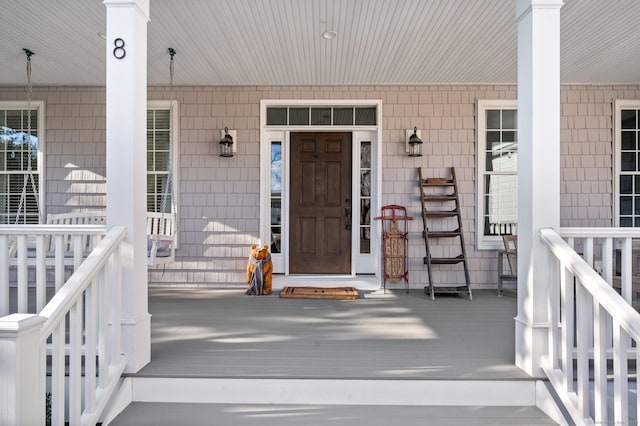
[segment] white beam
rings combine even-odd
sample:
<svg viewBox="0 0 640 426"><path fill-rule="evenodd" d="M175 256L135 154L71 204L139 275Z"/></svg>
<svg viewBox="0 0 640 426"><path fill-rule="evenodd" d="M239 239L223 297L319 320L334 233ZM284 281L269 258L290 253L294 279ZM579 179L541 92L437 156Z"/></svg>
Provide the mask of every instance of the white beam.
<svg viewBox="0 0 640 426"><path fill-rule="evenodd" d="M122 225L128 227L122 254L122 304L121 308L122 336L121 350L127 355L127 372L136 372L150 361L150 321L148 309L146 250L146 134L147 76L147 23L149 19L149 0L103 0L107 11L106 42L106 136L107 226Z"/></svg>
<svg viewBox="0 0 640 426"><path fill-rule="evenodd" d="M563 2L559 0L516 0L516 17L518 24L518 213L518 310L516 320L516 364L532 376L543 376L540 366L541 357L547 353L547 302L549 270L549 260L544 246L539 237L539 230L543 228L558 228L560 224L560 12Z"/></svg>

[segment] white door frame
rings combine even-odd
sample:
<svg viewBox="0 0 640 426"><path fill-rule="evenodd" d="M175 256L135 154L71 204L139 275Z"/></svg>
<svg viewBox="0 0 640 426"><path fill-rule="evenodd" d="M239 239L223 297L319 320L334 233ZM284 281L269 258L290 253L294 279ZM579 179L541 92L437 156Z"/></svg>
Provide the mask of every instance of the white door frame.
<svg viewBox="0 0 640 426"><path fill-rule="evenodd" d="M271 244L271 226L270 221L271 207L271 143L276 142L282 143L282 196L281 215L282 221L281 244L282 249L280 254L272 254L275 273L289 275L288 255L289 233L289 177L290 157L289 152L290 136L291 132L352 132L352 237L351 276L367 273L379 278L381 276L379 225L373 218L381 208L381 128L382 106L380 100L261 100L260 119L260 235L261 244ZM361 107L365 106L376 107L376 126L266 126L266 108L274 106L315 106L342 107L346 106ZM360 254L359 228L360 224L360 151L362 142L371 142L371 227L370 254Z"/></svg>

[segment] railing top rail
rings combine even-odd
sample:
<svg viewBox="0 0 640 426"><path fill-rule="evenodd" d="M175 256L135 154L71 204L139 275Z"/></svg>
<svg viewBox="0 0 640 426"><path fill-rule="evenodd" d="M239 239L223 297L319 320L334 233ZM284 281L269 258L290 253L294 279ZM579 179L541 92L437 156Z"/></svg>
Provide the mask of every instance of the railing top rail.
<svg viewBox="0 0 640 426"><path fill-rule="evenodd" d="M71 308L73 304L91 282L101 267L108 261L109 257L117 248L119 243L124 240L126 233L126 228L123 226L115 226L111 228L103 239L80 265L73 274L54 296L38 315L46 319L41 332L41 336L47 337L53 330L56 325Z"/></svg>
<svg viewBox="0 0 640 426"><path fill-rule="evenodd" d="M104 225L50 225L37 225L0 225L0 235L75 235L82 235L93 234L98 235L106 233L107 227Z"/></svg>
<svg viewBox="0 0 640 426"><path fill-rule="evenodd" d="M622 227L611 227L591 228L569 227L563 227L558 230L559 235L565 238L573 237L578 238L590 237L597 238L625 238L629 237L634 238L640 238L640 229L636 228Z"/></svg>
<svg viewBox="0 0 640 426"><path fill-rule="evenodd" d="M580 256L552 229L541 229L540 234L541 238L549 247L552 252L563 264L568 269L576 276L583 287L592 295L627 332L636 341L640 340L640 314L630 305L626 303L620 303L621 296L611 287L607 283L593 268L588 265L584 259Z"/></svg>

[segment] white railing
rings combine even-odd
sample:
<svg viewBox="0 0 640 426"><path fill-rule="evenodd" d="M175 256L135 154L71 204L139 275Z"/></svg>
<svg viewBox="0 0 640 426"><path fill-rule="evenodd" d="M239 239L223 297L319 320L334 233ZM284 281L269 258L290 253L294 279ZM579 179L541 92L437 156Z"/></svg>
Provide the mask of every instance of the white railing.
<svg viewBox="0 0 640 426"><path fill-rule="evenodd" d="M634 374L630 381L629 366L640 361L639 348L636 343L640 341L640 315L627 300L623 299L611 285L612 279L608 282L556 232L550 229L540 231L541 237L548 247L551 258L550 266L548 309L549 331L549 350L542 363L545 373L575 424L633 424L638 420L639 394ZM603 238L594 245L602 247L603 276L613 278L613 238L622 238L622 293L631 292L631 239L640 235L629 229L608 228L604 230L580 229L562 229L561 234L575 244L577 237L581 239L581 249L586 259L593 259L594 241ZM636 407L635 413L630 413L629 406ZM613 368L608 363L612 360Z"/></svg>
<svg viewBox="0 0 640 426"><path fill-rule="evenodd" d="M628 303L633 303L635 292L640 290L640 273L636 260L639 254L640 230L633 228L560 228L560 235L574 250L578 251L588 264L594 268L605 280L609 285L619 289L622 296Z"/></svg>
<svg viewBox="0 0 640 426"><path fill-rule="evenodd" d="M0 226L0 317L12 313L40 312L46 303L48 289L59 290L68 276L77 268L92 249L103 237L106 232L106 227L101 225L13 225L11 226ZM17 293L17 306L10 307L10 288L15 288Z"/></svg>
<svg viewBox="0 0 640 426"><path fill-rule="evenodd" d="M0 381L8 385L0 387L0 424L44 424L45 413L44 406L47 370L50 365L51 425L93 425L97 423L117 385L126 365L126 357L120 353L121 261L121 247L126 231L123 226L112 227L39 314L13 314L0 318L0 350L0 364L7 367L0 370Z"/></svg>

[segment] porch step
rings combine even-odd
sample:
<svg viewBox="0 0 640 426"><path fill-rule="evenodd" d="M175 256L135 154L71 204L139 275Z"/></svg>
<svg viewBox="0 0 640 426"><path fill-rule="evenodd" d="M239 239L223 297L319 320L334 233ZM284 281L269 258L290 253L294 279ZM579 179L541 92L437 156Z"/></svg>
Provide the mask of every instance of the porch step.
<svg viewBox="0 0 640 426"><path fill-rule="evenodd" d="M442 406L336 405L309 404L303 405L279 404L204 404L135 402L109 424L113 426L138 425L152 425L156 426L171 425L204 425L209 424L243 426L260 425L294 425L317 426L333 425L348 426L384 426L395 424L406 426L422 426L426 424L449 425L550 425L556 424L537 408L528 406L490 407L467 406L461 407Z"/></svg>
<svg viewBox="0 0 640 426"><path fill-rule="evenodd" d="M536 406L536 380L396 380L374 379L328 379L238 378L131 377L131 394L133 402L160 402L246 404L311 404L334 405L407 405L430 406L436 405L452 406Z"/></svg>
<svg viewBox="0 0 640 426"><path fill-rule="evenodd" d="M547 425L556 423L537 407L536 402L541 398L536 380L405 380L366 379L200 378L170 377L133 377L125 378L120 394L121 404L105 422L111 425L190 425L211 424L212 419L220 425L287 424L323 425L332 420L341 425L385 425L394 423L408 426L430 424L473 425Z"/></svg>

